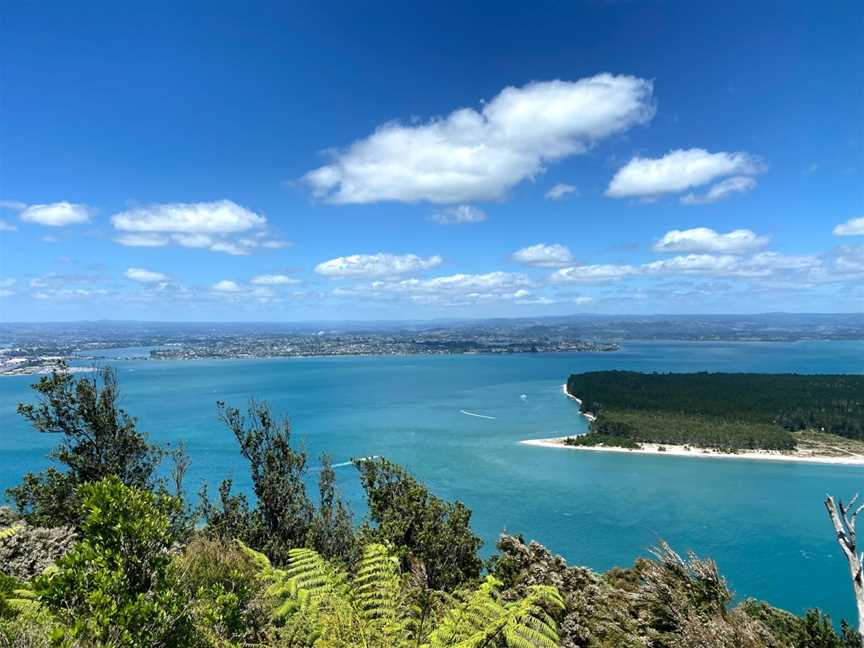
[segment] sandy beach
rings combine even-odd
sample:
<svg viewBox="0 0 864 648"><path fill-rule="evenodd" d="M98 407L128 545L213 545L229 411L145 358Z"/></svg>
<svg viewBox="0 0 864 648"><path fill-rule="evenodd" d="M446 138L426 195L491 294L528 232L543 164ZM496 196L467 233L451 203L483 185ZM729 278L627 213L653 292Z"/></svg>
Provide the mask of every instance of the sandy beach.
<svg viewBox="0 0 864 648"><path fill-rule="evenodd" d="M800 451L784 453L777 451L742 451L735 453L718 452L708 449L663 444L664 450L660 450L661 444L643 443L641 449L632 449L602 446L572 446L564 444L565 437L522 440L520 444L544 447L582 451L627 453L714 459L736 459L789 462L850 465L864 465L864 455L849 454L845 455L818 455Z"/></svg>
<svg viewBox="0 0 864 648"><path fill-rule="evenodd" d="M567 390L567 385L566 383L562 385L562 391L566 397L575 401L581 406L582 402L579 398L570 394ZM580 412L581 415L591 422L595 421L596 417L593 413L589 412Z"/></svg>

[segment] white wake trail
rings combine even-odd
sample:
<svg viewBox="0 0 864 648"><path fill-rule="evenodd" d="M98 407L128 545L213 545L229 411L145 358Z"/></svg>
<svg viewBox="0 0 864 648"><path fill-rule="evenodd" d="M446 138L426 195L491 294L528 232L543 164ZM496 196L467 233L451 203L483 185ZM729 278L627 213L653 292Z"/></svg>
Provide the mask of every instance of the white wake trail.
<svg viewBox="0 0 864 648"><path fill-rule="evenodd" d="M459 410L462 414L474 417L491 420L496 420L496 417L492 416L484 415L464 410Z"/></svg>

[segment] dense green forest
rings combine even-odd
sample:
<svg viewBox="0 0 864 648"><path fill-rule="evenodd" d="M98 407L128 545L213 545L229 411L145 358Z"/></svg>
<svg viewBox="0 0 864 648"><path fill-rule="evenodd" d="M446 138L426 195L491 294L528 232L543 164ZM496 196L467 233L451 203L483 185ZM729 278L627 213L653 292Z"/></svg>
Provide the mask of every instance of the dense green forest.
<svg viewBox="0 0 864 648"><path fill-rule="evenodd" d="M570 375L567 384L568 393L581 399L581 411L594 413L597 418L588 435L569 441L576 445L608 444L632 447L641 442L651 442L728 449L757 449L787 450L795 447L795 441L790 432L813 429L859 440L864 439L864 376L850 375L748 374L700 373L682 374L642 373L627 371L602 371Z"/></svg>
<svg viewBox="0 0 864 648"><path fill-rule="evenodd" d="M606 444L633 447L640 443L655 443L675 445L692 445L705 448L792 450L795 446L795 438L779 426L673 413L644 411L612 410L603 413L591 424L591 434L573 438L573 444L596 444L602 438Z"/></svg>
<svg viewBox="0 0 864 648"><path fill-rule="evenodd" d="M800 617L751 599L732 606L733 595L712 560L680 554L663 543L628 568L601 573L569 565L540 545L502 534L493 557L484 563L477 553L482 543L470 528L471 511L461 503L440 500L402 468L384 459L356 460L369 511L359 525L339 494L329 459L323 455L315 493L306 492L310 470L307 454L293 445L289 420L275 417L266 404L251 401L244 412L219 402L215 412L235 440L252 479L254 499L233 492L230 480L223 481L214 497L204 488L195 504L184 497L183 480L189 461L182 449L154 445L120 406L116 376L108 369L97 377L77 379L61 370L37 382L38 404L18 407L36 431L58 435L51 469L25 475L21 484L8 492L15 508L0 508L0 645L4 648L146 648L278 648L734 648L862 648L860 636L843 624L839 634L825 615L813 609Z"/></svg>

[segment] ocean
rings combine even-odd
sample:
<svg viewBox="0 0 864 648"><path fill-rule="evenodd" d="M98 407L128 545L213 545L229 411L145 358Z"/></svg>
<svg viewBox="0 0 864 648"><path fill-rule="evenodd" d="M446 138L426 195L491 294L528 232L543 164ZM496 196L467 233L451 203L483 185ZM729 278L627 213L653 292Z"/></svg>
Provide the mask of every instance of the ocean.
<svg viewBox="0 0 864 648"><path fill-rule="evenodd" d="M822 608L837 621L856 617L846 563L836 544L823 503L826 492L845 498L864 488L864 467L584 452L519 445L519 440L579 433L587 428L575 402L564 397L560 388L570 373L614 368L647 371L733 371L820 373L864 373L864 342L727 343L629 342L617 353L539 354L488 356L370 357L189 361L127 361L115 359L130 354L116 349L104 357L118 369L126 407L155 442L184 442L192 459L186 486L194 494L204 482L213 489L221 479L231 476L237 489L249 491L249 478L232 436L216 419L216 400L242 407L250 396L269 402L276 413L290 415L296 441L307 449L314 469L319 453L328 452L337 468L340 488L358 516L363 514L362 492L350 458L381 455L407 467L442 498L463 500L474 512L472 526L485 540L484 555L492 552L502 530L539 541L571 562L600 570L629 565L663 539L680 551L690 550L714 558L739 598L755 597L798 613L810 607ZM17 483L25 472L43 468L56 437L33 432L15 412L16 403L33 400L33 377L0 377L0 490Z"/></svg>

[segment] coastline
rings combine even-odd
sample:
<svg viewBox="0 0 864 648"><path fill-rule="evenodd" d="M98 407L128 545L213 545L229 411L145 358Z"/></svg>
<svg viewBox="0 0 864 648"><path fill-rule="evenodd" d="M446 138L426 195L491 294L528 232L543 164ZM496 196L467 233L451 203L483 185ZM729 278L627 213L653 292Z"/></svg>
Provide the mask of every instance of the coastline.
<svg viewBox="0 0 864 648"><path fill-rule="evenodd" d="M736 459L801 463L830 464L864 466L864 455L841 456L794 454L775 451L742 451L735 453L716 452L708 449L665 444L643 443L639 449L601 446L571 446L564 443L565 437L546 438L522 440L520 444L542 447L597 452L610 452L715 459ZM665 449L659 450L662 445Z"/></svg>
<svg viewBox="0 0 864 648"><path fill-rule="evenodd" d="M582 412L581 410L582 400L575 396L569 393L567 389L567 383L562 384L562 391L566 397L575 401L580 405L580 415L587 419L590 423L596 420L596 416L590 412Z"/></svg>

